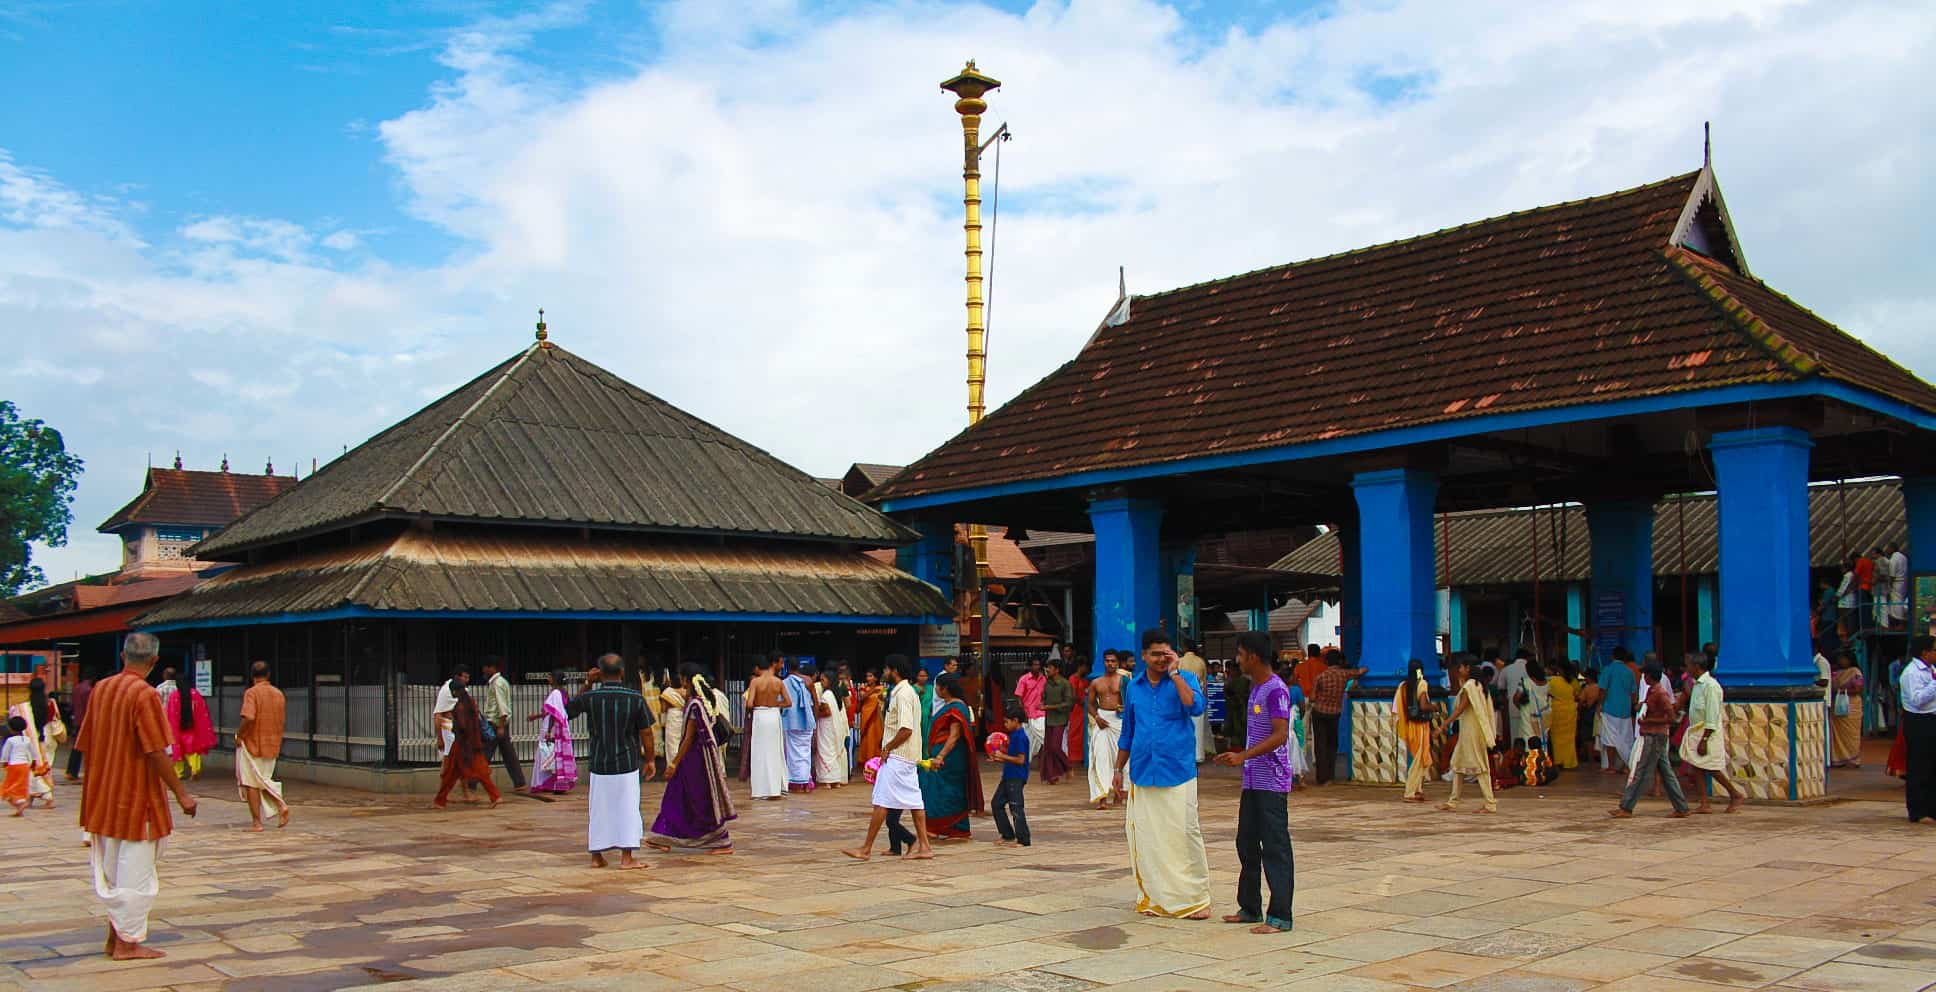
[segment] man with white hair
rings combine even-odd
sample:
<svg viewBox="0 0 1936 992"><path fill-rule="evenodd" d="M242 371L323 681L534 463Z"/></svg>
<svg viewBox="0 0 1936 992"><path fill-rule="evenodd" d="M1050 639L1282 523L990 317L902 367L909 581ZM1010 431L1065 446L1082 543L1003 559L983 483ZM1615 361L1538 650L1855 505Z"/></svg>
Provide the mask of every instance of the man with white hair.
<svg viewBox="0 0 1936 992"><path fill-rule="evenodd" d="M90 838L90 853L96 893L106 907L109 921L104 953L116 960L161 958L164 953L142 946L147 937L148 914L159 892L156 866L164 839L173 831L163 789L172 792L183 814L194 817L197 803L178 779L167 751L169 732L159 693L146 681L158 655L158 640L151 634L136 631L124 639L121 671L96 685L90 700L89 715L74 746L85 753L89 772L84 780L81 825Z"/></svg>

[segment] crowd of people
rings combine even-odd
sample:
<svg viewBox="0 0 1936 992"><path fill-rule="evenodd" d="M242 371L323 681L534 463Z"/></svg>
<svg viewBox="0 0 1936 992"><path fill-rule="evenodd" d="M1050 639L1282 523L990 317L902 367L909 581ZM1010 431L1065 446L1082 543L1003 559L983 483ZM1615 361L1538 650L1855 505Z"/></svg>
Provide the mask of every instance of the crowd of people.
<svg viewBox="0 0 1936 992"><path fill-rule="evenodd" d="M1265 935L1290 929L1295 879L1287 802L1294 789L1332 781L1341 712L1362 670L1331 649L1274 658L1268 634L1240 634L1234 663L1206 685L1208 667L1191 643L1179 654L1163 630L1145 632L1140 652L1106 650L1098 677L1083 678L1084 658L1071 650L1031 662L1009 689L991 679L970 690L955 658L937 675L897 654L855 683L845 664L824 669L776 654L759 660L743 697L750 719L735 727L729 699L695 663L633 680L619 655L601 656L576 693L566 672L549 673L528 786L510 740L511 691L498 660L485 659L476 693L463 666L440 688L432 719L442 760L437 807L460 785L498 802L491 759L528 795L552 799L586 781L587 852L594 867L641 868L640 850L731 854L735 806L725 751L738 738L748 795L769 800L847 784L857 768L869 784L872 812L862 844L841 853L868 862L883 829L892 855L928 860L937 842L968 841L973 817L991 812L1000 846L1032 846L1025 796L1032 770L1050 785L1069 773L1073 748L1088 763L1091 806L1120 808L1140 913L1208 920L1212 899L1197 797L1198 766L1207 760L1239 768L1237 911L1221 918ZM1711 647L1673 664L1615 649L1610 665L1587 673L1564 661L1547 668L1529 652L1452 655L1436 691L1421 662L1412 661L1391 702L1408 763L1403 799L1419 803L1435 777L1451 786L1440 810L1457 811L1466 780L1477 782L1486 814L1498 810L1496 790L1545 757L1562 769L1599 761L1604 772L1629 777L1612 817L1630 817L1648 790L1665 796L1675 817L1714 811L1707 797L1718 787L1734 813L1747 797L1729 773L1726 709ZM117 675L77 686L70 699L77 773L85 761L80 820L108 925L104 953L121 960L161 956L145 944L163 840L173 831L167 799L192 818L197 803L183 783L199 774L212 731L200 691L170 671L151 684L158 646L150 634L128 635ZM286 708L264 662L253 663L236 733L236 785L257 831L269 817L286 826L290 808L274 775ZM1918 636L1898 682L1909 819L1936 821L1936 639ZM30 803L52 804L52 769L68 730L59 704L37 680L7 719L5 796L21 815ZM1835 665L1822 676L1826 702L1861 689ZM663 754L665 786L648 830L641 784L658 776ZM980 755L1000 768L992 802L983 799ZM1210 690L1222 689L1225 718L1208 722ZM1062 676L1065 656L1078 677Z"/></svg>

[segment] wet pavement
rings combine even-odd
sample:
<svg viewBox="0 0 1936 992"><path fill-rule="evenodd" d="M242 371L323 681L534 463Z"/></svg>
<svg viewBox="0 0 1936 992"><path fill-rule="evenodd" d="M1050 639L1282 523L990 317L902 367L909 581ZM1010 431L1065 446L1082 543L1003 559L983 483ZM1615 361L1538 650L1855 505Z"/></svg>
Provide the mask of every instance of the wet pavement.
<svg viewBox="0 0 1936 992"><path fill-rule="evenodd" d="M428 809L424 800L295 786L296 819L286 831L246 832L246 812L221 783L202 782L202 816L179 824L165 851L150 943L170 955L159 962L113 963L99 954L104 927L73 818L74 786L61 791L62 809L0 820L7 870L0 880L0 988L314 990L381 985L393 989L833 990L918 989L946 992L1267 989L1373 992L1427 988L1487 992L1720 992L1733 989L1906 992L1936 986L1936 826L1909 826L1881 783L1874 798L1669 820L1664 802L1645 802L1635 820L1611 821L1591 788L1504 791L1497 817L1399 803L1395 790L1338 785L1293 796L1292 826L1299 870L1294 933L1259 937L1220 923L1147 919L1136 916L1119 813L1087 810L1083 785L1028 786L1033 849L997 850L991 820L975 820L975 841L940 844L934 861L853 863L837 853L865 831L865 785L772 802L742 801L732 857L646 855L646 871L592 870L583 854L584 792L550 803L508 796L501 808ZM1234 911L1236 777L1218 768L1202 782L1201 805L1218 914ZM646 821L657 811L658 785L645 787Z"/></svg>

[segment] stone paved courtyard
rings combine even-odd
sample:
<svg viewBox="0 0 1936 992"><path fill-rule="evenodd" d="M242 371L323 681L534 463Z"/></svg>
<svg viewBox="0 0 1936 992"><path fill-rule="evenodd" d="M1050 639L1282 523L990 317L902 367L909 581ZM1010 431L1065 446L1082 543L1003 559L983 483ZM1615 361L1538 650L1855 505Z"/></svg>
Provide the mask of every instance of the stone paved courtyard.
<svg viewBox="0 0 1936 992"><path fill-rule="evenodd" d="M198 786L203 814L180 828L167 849L152 942L170 956L156 963L114 964L98 954L103 932L73 820L71 788L60 811L0 821L7 869L0 892L0 987L42 989L325 989L381 983L392 989L851 990L894 988L956 992L1252 989L1378 992L1425 988L1496 992L1711 992L1755 988L1899 992L1936 986L1936 828L1905 824L1898 804L1851 800L1816 809L1752 807L1739 815L1667 820L1652 802L1631 822L1606 818L1607 799L1581 791L1505 792L1499 817L1443 813L1399 803L1394 790L1341 786L1294 796L1292 820L1299 869L1295 933L1260 938L1227 925L1138 918L1117 815L1084 809L1078 785L1029 786L1034 849L997 851L989 821L976 820L976 842L941 845L936 861L852 863L837 853L865 828L865 787L742 806L732 858L650 856L646 872L592 871L583 860L583 793L552 804L507 796L504 808L431 811L420 801L293 787L298 818L286 832L255 835L219 776ZM1219 914L1233 910L1235 778L1219 773L1203 784L1203 817Z"/></svg>

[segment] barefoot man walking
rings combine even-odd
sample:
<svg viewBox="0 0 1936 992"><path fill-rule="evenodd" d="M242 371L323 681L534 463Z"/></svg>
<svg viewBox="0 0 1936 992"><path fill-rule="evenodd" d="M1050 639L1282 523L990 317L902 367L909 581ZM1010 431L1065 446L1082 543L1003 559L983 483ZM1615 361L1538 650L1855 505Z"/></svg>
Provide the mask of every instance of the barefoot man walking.
<svg viewBox="0 0 1936 992"><path fill-rule="evenodd" d="M1210 893L1207 860L1198 815L1195 717L1205 709L1202 687L1193 675L1177 670L1178 658L1164 630L1148 630L1141 636L1146 676L1129 680L1125 688L1119 753L1115 764L1114 791L1122 793L1127 768L1126 832L1132 869L1139 893L1137 910L1145 915L1192 919L1209 919Z"/></svg>
<svg viewBox="0 0 1936 992"><path fill-rule="evenodd" d="M595 868L607 867L605 851L620 850L622 870L644 867L634 856L645 834L640 804L640 784L644 753L649 754L653 721L642 694L623 682L623 660L614 653L598 658L599 685L569 700L565 708L569 717L586 716L590 751L588 850Z"/></svg>
<svg viewBox="0 0 1936 992"><path fill-rule="evenodd" d="M80 825L89 838L96 894L106 908L109 920L104 951L115 960L161 958L164 953L142 946L147 937L148 915L160 890L156 868L163 840L173 831L164 791L172 792L184 815L194 817L197 803L177 778L167 750L169 734L159 693L146 681L158 654L158 640L150 634L135 631L123 640L122 671L96 685L76 747L87 754Z"/></svg>
<svg viewBox="0 0 1936 992"><path fill-rule="evenodd" d="M1084 709L1092 723L1088 743L1088 778L1090 789L1089 801L1095 809L1107 808L1118 799L1112 783L1118 751L1123 679L1119 671L1118 653L1112 649L1103 652L1104 674L1091 682L1087 689Z"/></svg>
<svg viewBox="0 0 1936 992"><path fill-rule="evenodd" d="M280 785L273 777L285 729L286 697L270 683L268 662L258 660L251 664L252 685L244 694L240 714L240 723L235 735L237 745L235 761L239 790L251 816L251 832L261 832L265 803L272 803L277 812L277 827L286 827L291 814Z"/></svg>
<svg viewBox="0 0 1936 992"><path fill-rule="evenodd" d="M915 827L915 836L908 844L904 858L919 860L933 857L926 826L925 809L918 774L927 764L921 757L921 742L915 737L921 722L919 696L905 677L910 665L903 655L888 655L883 666L883 676L890 686L884 732L883 759L878 767L872 795L873 810L865 841L861 848L842 851L846 856L862 861L870 859L872 847L890 812L911 811Z"/></svg>

